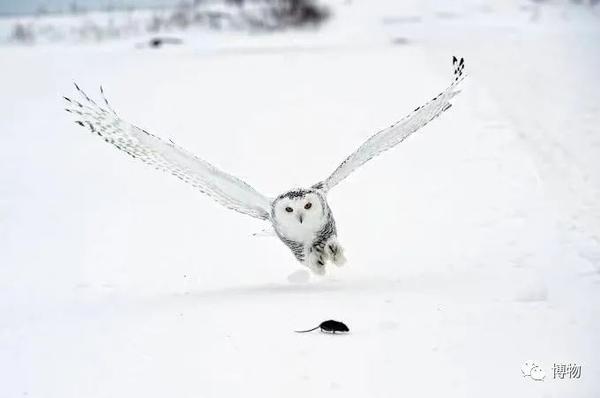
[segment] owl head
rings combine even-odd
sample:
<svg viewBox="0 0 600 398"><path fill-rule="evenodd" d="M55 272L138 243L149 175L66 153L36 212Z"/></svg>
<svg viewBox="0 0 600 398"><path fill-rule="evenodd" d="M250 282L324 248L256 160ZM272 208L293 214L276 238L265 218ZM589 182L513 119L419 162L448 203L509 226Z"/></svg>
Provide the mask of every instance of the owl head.
<svg viewBox="0 0 600 398"><path fill-rule="evenodd" d="M276 223L283 231L312 232L319 230L326 220L325 214L326 208L326 204L323 197L317 190L311 189L295 189L282 194L275 199L272 206L272 216Z"/></svg>

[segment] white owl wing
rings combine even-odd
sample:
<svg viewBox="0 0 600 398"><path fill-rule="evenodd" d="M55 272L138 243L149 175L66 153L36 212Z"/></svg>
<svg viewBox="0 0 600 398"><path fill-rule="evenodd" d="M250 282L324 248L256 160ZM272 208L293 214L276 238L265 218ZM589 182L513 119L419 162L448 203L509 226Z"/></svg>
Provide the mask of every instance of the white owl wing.
<svg viewBox="0 0 600 398"><path fill-rule="evenodd" d="M355 170L369 160L398 144L425 125L451 107L450 100L460 92L458 85L463 79L464 59L458 60L453 56L454 79L450 85L438 95L424 105L417 108L411 113L391 126L378 132L361 145L356 151L346 158L328 178L314 185L315 188L327 191L339 183Z"/></svg>
<svg viewBox="0 0 600 398"><path fill-rule="evenodd" d="M118 149L151 166L169 173L185 182L190 184L209 196L225 207L261 219L268 219L270 212L270 200L243 181L218 169L214 166L171 142L167 142L121 119L114 111L104 96L102 88L104 105L99 105L75 85L82 97L80 101L64 97L67 102L66 110L76 117L76 123L96 134Z"/></svg>

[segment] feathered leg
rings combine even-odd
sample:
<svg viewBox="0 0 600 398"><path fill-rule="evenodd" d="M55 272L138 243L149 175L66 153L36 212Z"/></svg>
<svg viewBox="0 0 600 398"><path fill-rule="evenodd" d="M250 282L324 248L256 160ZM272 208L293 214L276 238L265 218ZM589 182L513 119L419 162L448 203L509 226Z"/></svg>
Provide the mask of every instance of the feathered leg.
<svg viewBox="0 0 600 398"><path fill-rule="evenodd" d="M327 259L326 253L323 249L316 246L313 246L309 248L307 257L306 264L310 270L314 273L318 275L325 275L325 263Z"/></svg>
<svg viewBox="0 0 600 398"><path fill-rule="evenodd" d="M336 237L331 237L326 244L326 249L327 254L335 265L340 266L345 265L346 259L344 255L344 251L342 247L338 242Z"/></svg>

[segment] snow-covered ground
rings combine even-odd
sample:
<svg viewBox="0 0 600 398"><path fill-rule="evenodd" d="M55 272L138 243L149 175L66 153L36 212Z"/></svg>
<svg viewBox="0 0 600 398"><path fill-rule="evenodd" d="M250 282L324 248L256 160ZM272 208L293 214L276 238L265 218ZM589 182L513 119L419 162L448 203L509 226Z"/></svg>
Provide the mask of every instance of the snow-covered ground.
<svg viewBox="0 0 600 398"><path fill-rule="evenodd" d="M335 16L322 30L249 36L238 33L186 33L183 46L154 50L137 48L133 39L85 45L0 46L0 397L394 397L600 397L600 141L600 17L586 7L518 2L427 3L380 1L330 2ZM102 83L120 115L156 134L168 137L269 195L318 182L372 133L392 123L445 87L451 76L450 57L464 55L470 76L451 110L393 150L367 164L332 191L329 198L349 261L344 268L331 268L324 278L310 276L277 239L252 237L264 224L223 208L190 187L129 158L72 123L62 106L61 95L73 93L73 80L91 92ZM352 333L342 336L292 333L332 318L347 322ZM553 364L581 364L580 379L553 379ZM521 377L521 364L533 358L547 374L544 382Z"/></svg>

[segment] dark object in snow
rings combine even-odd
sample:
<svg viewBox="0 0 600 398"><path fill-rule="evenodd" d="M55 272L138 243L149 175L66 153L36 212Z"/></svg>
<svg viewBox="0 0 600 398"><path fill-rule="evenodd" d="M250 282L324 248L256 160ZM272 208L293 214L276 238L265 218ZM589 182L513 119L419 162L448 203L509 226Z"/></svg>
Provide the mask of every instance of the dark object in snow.
<svg viewBox="0 0 600 398"><path fill-rule="evenodd" d="M149 46L153 48L159 48L164 45L167 44L171 44L175 45L183 43L182 42L182 40L178 38L160 37L155 37L157 38L152 38L148 43Z"/></svg>
<svg viewBox="0 0 600 398"><path fill-rule="evenodd" d="M397 37L392 40L392 44L395 45L406 45L410 44L410 42L407 38L401 37Z"/></svg>
<svg viewBox="0 0 600 398"><path fill-rule="evenodd" d="M314 328L308 330L300 331L294 331L297 333L304 333L313 331L319 328L324 332L335 334L337 332L345 333L349 332L349 328L343 323L338 321L332 320L328 320L323 322L319 325Z"/></svg>
<svg viewBox="0 0 600 398"><path fill-rule="evenodd" d="M317 27L324 23L330 16L329 9L313 0L269 0L265 1L249 0L241 0L240 3L259 4L263 5L254 12L244 12L246 22L250 27L261 30L278 30L293 27Z"/></svg>

